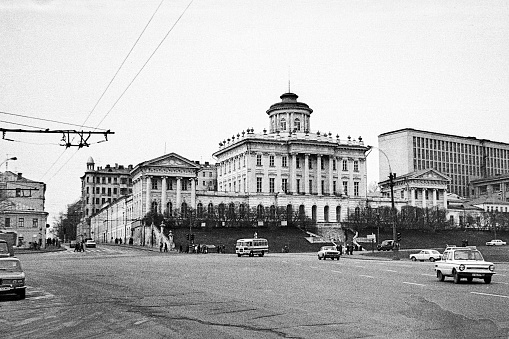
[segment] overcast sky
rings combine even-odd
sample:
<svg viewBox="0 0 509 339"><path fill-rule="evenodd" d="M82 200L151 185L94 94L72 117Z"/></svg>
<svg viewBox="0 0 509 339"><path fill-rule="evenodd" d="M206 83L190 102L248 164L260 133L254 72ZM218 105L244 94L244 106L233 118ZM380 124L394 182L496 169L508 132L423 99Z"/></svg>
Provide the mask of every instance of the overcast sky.
<svg viewBox="0 0 509 339"><path fill-rule="evenodd" d="M21 128L78 129L84 123L84 130L108 129L116 133L103 142L103 136L91 136L92 146L78 150L60 146L62 135L8 133L5 137L14 141L0 140L0 162L15 155L19 160L9 162L8 169L32 180L47 183L46 204L50 223L70 204L79 199L81 192L80 177L84 174L88 157L93 156L97 166L137 164L173 151L191 160L211 161L220 141L251 127L258 132L270 126L266 110L288 91L288 80L294 93L314 110L311 119L311 131L330 132L343 138L362 136L367 145L377 145L378 134L402 128L412 128L464 136L471 136L509 143L508 123L509 99L509 1L351 0L347 1L295 0L266 0L162 1L158 0L106 1L0 1L0 128ZM368 182L378 181L378 153L375 149L368 157ZM54 120L79 126L54 123L33 118ZM152 16L152 20L136 44L137 40ZM134 45L133 50L124 65L120 66ZM118 76L104 92L119 68Z"/></svg>

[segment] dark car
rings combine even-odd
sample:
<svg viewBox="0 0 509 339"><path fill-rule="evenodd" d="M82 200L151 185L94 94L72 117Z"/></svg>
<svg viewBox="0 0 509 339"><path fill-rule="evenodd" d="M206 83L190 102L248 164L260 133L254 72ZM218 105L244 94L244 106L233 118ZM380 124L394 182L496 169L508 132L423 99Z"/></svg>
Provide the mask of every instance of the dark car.
<svg viewBox="0 0 509 339"><path fill-rule="evenodd" d="M385 240L381 242L383 243L377 245L377 250L380 251L389 251L393 249L394 245L394 241L392 240Z"/></svg>

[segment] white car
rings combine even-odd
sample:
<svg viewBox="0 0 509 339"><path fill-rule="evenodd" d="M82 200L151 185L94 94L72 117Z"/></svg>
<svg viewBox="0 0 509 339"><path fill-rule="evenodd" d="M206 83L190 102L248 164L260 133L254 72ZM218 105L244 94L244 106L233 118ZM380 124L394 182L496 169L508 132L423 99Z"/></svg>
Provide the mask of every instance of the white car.
<svg viewBox="0 0 509 339"><path fill-rule="evenodd" d="M435 262L435 269L438 281L444 281L447 276L453 277L453 279L455 284L459 283L462 278L466 278L467 282L472 282L474 278L483 279L486 284L491 283L492 277L495 273L495 267L493 263L485 261L481 253L474 247L457 247L446 251L443 254L442 260Z"/></svg>
<svg viewBox="0 0 509 339"><path fill-rule="evenodd" d="M86 239L85 246L87 248L96 248L96 242L94 240L90 239L88 239L87 241Z"/></svg>
<svg viewBox="0 0 509 339"><path fill-rule="evenodd" d="M425 249L426 250L422 250L418 253L414 254L410 254L409 258L413 261L418 261L416 260L423 261L429 261L433 262L442 258L442 255L437 250Z"/></svg>
<svg viewBox="0 0 509 339"><path fill-rule="evenodd" d="M324 259L329 258L333 260L335 259L339 260L340 258L340 254L338 250L337 251L336 246L323 246L318 252L318 259L320 260Z"/></svg>
<svg viewBox="0 0 509 339"><path fill-rule="evenodd" d="M506 242L499 239L495 239L493 240L492 240L488 242L486 242L486 246L497 246L506 245Z"/></svg>

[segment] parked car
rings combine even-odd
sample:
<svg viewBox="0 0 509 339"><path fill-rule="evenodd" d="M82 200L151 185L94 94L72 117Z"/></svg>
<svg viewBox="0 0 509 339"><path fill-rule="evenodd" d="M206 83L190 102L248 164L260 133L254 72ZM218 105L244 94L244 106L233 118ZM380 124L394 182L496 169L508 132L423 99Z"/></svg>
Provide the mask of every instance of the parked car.
<svg viewBox="0 0 509 339"><path fill-rule="evenodd" d="M409 257L412 261L418 261L416 260L423 261L429 261L433 262L442 258L442 255L437 250L425 249L426 250L422 250L418 253L414 254L410 254Z"/></svg>
<svg viewBox="0 0 509 339"><path fill-rule="evenodd" d="M87 248L96 248L96 242L94 240L90 239L88 239L87 241L86 239L85 246Z"/></svg>
<svg viewBox="0 0 509 339"><path fill-rule="evenodd" d="M442 260L435 262L435 270L439 281L444 281L446 277L453 277L454 283L459 283L462 278L466 278L467 282L472 282L474 278L483 279L486 284L491 283L492 277L495 273L495 266L493 263L485 261L481 253L473 246L469 246L467 247L460 247L452 248L444 252L442 256Z"/></svg>
<svg viewBox="0 0 509 339"><path fill-rule="evenodd" d="M384 240L379 244L377 246L377 250L380 251L389 251L393 249L394 245L394 240Z"/></svg>
<svg viewBox="0 0 509 339"><path fill-rule="evenodd" d="M20 299L25 299L26 292L25 279L25 274L22 269L20 260L18 258L10 257L6 257L4 258L0 258L0 294L17 294Z"/></svg>
<svg viewBox="0 0 509 339"><path fill-rule="evenodd" d="M499 246L508 244L506 242L499 239L496 239L486 242L486 246Z"/></svg>
<svg viewBox="0 0 509 339"><path fill-rule="evenodd" d="M14 256L14 253L13 246L8 243L7 241L0 239L0 257L10 257Z"/></svg>
<svg viewBox="0 0 509 339"><path fill-rule="evenodd" d="M335 259L339 260L340 258L340 254L338 250L337 251L336 246L322 246L317 255L319 260L325 259L329 258L333 260Z"/></svg>

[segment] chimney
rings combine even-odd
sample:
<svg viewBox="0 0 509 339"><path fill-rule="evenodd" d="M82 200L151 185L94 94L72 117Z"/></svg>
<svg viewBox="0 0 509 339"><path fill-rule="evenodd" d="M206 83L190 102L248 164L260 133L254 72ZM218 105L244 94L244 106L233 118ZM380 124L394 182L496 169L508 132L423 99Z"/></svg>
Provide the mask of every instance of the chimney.
<svg viewBox="0 0 509 339"><path fill-rule="evenodd" d="M17 180L21 180L23 177L22 178L22 173L18 173L17 176Z"/></svg>

